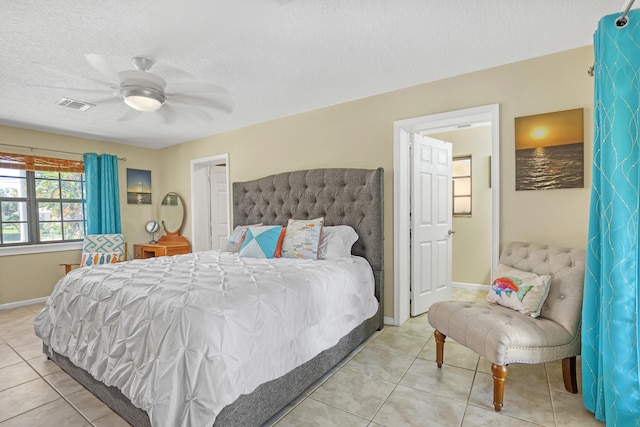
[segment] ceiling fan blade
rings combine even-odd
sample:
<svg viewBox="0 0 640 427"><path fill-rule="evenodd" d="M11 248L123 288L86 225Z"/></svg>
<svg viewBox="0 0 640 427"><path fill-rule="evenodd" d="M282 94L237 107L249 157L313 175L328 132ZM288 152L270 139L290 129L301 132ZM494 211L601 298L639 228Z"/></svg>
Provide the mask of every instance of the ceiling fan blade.
<svg viewBox="0 0 640 427"><path fill-rule="evenodd" d="M198 118L207 123L211 123L213 121L213 117L208 113L202 109L197 107L193 105L185 104L179 104L179 107L175 107L176 110L180 110L192 115Z"/></svg>
<svg viewBox="0 0 640 427"><path fill-rule="evenodd" d="M139 111L129 107L127 107L127 111L116 121L122 121L120 122L129 121L138 118L140 115L145 114L141 111Z"/></svg>
<svg viewBox="0 0 640 427"><path fill-rule="evenodd" d="M41 85L31 84L26 85L32 87L48 89L69 91L76 92L88 93L103 94L118 94L117 88L105 89L91 89L71 87L57 86Z"/></svg>
<svg viewBox="0 0 640 427"><path fill-rule="evenodd" d="M119 82L120 80L118 75L118 71L102 56L98 54L91 53L84 55L85 60L94 68L104 76L108 78L110 81L114 81Z"/></svg>
<svg viewBox="0 0 640 427"><path fill-rule="evenodd" d="M166 124L171 124L175 123L176 119L176 114L174 109L170 106L165 103L161 108L156 111L159 114L163 117Z"/></svg>
<svg viewBox="0 0 640 427"><path fill-rule="evenodd" d="M165 63L160 62L154 65L153 71L160 75L167 80L180 79L193 79L194 77L193 75L185 70L169 65Z"/></svg>
<svg viewBox="0 0 640 427"><path fill-rule="evenodd" d="M215 93L224 94L228 95L229 93L226 89L218 85L213 84L209 83L193 82L178 82L174 83L168 83L168 89L170 89L170 93L180 94L189 92L200 93Z"/></svg>
<svg viewBox="0 0 640 427"><path fill-rule="evenodd" d="M75 80L81 79L93 82L103 86L109 87L113 87L113 83L89 77L79 73L78 74L72 73L43 64L37 62L33 62L32 65L39 68L48 73L54 74ZM117 79L114 81L118 81Z"/></svg>
<svg viewBox="0 0 640 427"><path fill-rule="evenodd" d="M190 105L195 104L202 106L209 107L222 111L229 113L233 112L233 106L231 101L226 101L210 98L201 97L193 95L177 94L173 94L166 97L175 103Z"/></svg>

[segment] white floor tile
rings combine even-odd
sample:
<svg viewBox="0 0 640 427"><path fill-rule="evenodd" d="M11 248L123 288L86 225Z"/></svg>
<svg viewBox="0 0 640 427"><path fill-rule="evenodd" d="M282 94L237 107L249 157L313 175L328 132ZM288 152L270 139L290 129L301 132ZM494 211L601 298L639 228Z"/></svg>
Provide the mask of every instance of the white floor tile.
<svg viewBox="0 0 640 427"><path fill-rule="evenodd" d="M381 332L377 332L322 378L271 419L265 426L302 426L306 427L343 426L395 427L400 426L512 426L516 427L547 426L603 426L583 405L581 396L564 391L560 361L537 365L511 365L505 387L504 407L500 413L493 410L493 382L490 372L490 362L449 339L445 345L444 365L440 370L435 363L435 346L432 336L433 332L424 315L411 319L399 327L386 326ZM126 422L42 355L41 341L33 334L31 322L43 304L0 311L0 427L38 425L39 420L46 419L51 425L88 426L128 426ZM467 300L482 299L485 292L454 289L454 299ZM580 379L580 360L577 373Z"/></svg>

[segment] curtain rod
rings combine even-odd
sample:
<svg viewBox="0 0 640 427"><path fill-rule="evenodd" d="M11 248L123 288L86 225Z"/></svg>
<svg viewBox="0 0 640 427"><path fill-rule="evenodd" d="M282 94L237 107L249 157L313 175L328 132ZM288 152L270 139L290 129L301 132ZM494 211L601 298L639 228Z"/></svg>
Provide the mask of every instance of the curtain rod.
<svg viewBox="0 0 640 427"><path fill-rule="evenodd" d="M616 25L620 27L624 26L628 23L627 15L633 4L634 4L635 0L630 0L626 8L622 14L616 21Z"/></svg>
<svg viewBox="0 0 640 427"><path fill-rule="evenodd" d="M52 149L33 147L24 146L12 144L0 143L0 146L7 146L11 147L22 148L32 150L38 150L45 151L62 153L74 155L78 155L83 156L83 153L80 153L68 151ZM125 161L127 161L127 157L118 157L118 160Z"/></svg>
<svg viewBox="0 0 640 427"><path fill-rule="evenodd" d="M616 26L620 27L624 27L628 22L627 15L633 5L635 1L636 0L630 0L625 9L618 19L616 21ZM592 77L594 76L594 67L593 65L587 70L587 74Z"/></svg>

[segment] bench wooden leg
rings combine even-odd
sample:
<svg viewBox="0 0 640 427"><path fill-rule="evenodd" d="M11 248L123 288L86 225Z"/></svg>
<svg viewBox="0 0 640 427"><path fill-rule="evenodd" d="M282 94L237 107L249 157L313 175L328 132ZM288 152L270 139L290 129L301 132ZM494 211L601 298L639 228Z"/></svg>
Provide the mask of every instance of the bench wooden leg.
<svg viewBox="0 0 640 427"><path fill-rule="evenodd" d="M571 357L563 359L562 362L562 368L564 384L567 391L575 394L578 393L577 379L576 368L576 356Z"/></svg>
<svg viewBox="0 0 640 427"><path fill-rule="evenodd" d="M494 385L494 397L493 402L495 411L500 411L503 405L504 391L504 384L508 373L508 369L506 365L502 366L500 365L492 364L491 369L493 375Z"/></svg>
<svg viewBox="0 0 640 427"><path fill-rule="evenodd" d="M444 344L446 337L445 335L441 333L437 330L435 330L434 335L436 343L436 359L437 367L440 368L442 367L444 351Z"/></svg>

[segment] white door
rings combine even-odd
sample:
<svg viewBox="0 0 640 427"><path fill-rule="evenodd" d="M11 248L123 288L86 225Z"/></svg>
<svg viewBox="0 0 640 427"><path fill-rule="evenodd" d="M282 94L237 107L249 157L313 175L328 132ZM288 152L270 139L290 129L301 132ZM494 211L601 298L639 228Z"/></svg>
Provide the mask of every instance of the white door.
<svg viewBox="0 0 640 427"><path fill-rule="evenodd" d="M191 212L192 226L191 245L194 252L221 248L220 242L224 242L229 233L229 203L228 196L229 192L228 183L228 155L221 155L213 157L191 160Z"/></svg>
<svg viewBox="0 0 640 427"><path fill-rule="evenodd" d="M452 239L452 175L451 171L452 157L452 144L417 134L412 134L411 214L411 315L415 316L426 312L434 302L451 299Z"/></svg>
<svg viewBox="0 0 640 427"><path fill-rule="evenodd" d="M228 236L229 230L227 218L228 206L227 179L226 166L212 166L210 169L210 176L211 188L210 186L211 202L210 208L211 216L210 220L211 228L210 237L211 241L210 246L211 249L219 249L223 247Z"/></svg>
<svg viewBox="0 0 640 427"><path fill-rule="evenodd" d="M209 225L210 218L209 209L209 166L205 164L203 165L196 165L192 170L192 196L191 213L193 226L192 229L191 244L193 252L210 250Z"/></svg>

